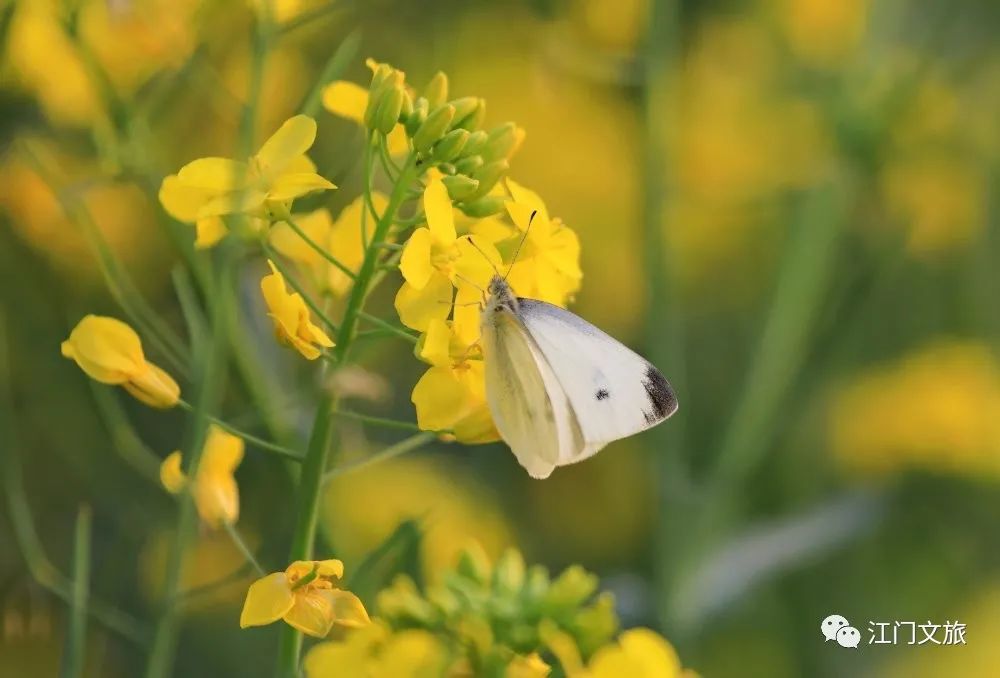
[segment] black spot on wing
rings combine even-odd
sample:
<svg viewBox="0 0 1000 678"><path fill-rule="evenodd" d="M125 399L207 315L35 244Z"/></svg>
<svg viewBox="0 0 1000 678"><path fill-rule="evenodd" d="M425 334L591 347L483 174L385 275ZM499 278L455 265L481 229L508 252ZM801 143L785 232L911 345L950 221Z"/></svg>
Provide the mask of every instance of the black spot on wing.
<svg viewBox="0 0 1000 678"><path fill-rule="evenodd" d="M647 423L651 425L669 417L677 408L676 398L668 382L655 367L649 364L642 383L648 395L650 409L644 409L643 414Z"/></svg>
<svg viewBox="0 0 1000 678"><path fill-rule="evenodd" d="M605 400L609 398L610 396L609 392L606 389L602 388L597 390L595 394L595 399L599 401Z"/></svg>

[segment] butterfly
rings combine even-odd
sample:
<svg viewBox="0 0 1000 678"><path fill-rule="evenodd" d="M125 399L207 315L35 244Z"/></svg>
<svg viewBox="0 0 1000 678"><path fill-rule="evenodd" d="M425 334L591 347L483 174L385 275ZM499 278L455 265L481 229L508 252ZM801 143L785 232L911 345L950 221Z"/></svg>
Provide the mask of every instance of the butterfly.
<svg viewBox="0 0 1000 678"><path fill-rule="evenodd" d="M505 276L495 273L489 284L480 323L487 401L497 429L523 467L534 478L547 478L555 468L590 458L609 443L652 427L674 414L679 404L669 383L655 366L598 328L565 309L543 301L516 296Z"/></svg>

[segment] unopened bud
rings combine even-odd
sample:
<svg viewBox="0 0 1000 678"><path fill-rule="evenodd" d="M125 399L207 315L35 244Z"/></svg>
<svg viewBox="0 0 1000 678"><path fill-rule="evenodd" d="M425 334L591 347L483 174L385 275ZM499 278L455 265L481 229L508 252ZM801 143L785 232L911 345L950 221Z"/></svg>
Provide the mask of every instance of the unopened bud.
<svg viewBox="0 0 1000 678"><path fill-rule="evenodd" d="M463 128L474 132L478 127L485 115L485 100L480 98L472 97L464 97L451 102L455 107L456 111L454 120L452 126L454 128Z"/></svg>
<svg viewBox="0 0 1000 678"><path fill-rule="evenodd" d="M428 110L428 103L425 98L420 97L414 102L412 113L406 118L405 125L406 131L409 136L414 136L417 131L427 118Z"/></svg>
<svg viewBox="0 0 1000 678"><path fill-rule="evenodd" d="M455 163L456 172L466 175L471 175L480 167L484 164L482 156L478 155L473 155L462 158ZM468 147L468 141L465 146Z"/></svg>
<svg viewBox="0 0 1000 678"><path fill-rule="evenodd" d="M445 73L438 71L429 82L424 91L424 96L428 101L431 108L436 108L447 101L449 86L448 78Z"/></svg>
<svg viewBox="0 0 1000 678"><path fill-rule="evenodd" d="M471 177L479 181L480 185L474 197L481 197L486 195L493 187L506 173L509 168L509 164L504 158L487 163L474 172Z"/></svg>
<svg viewBox="0 0 1000 678"><path fill-rule="evenodd" d="M512 122L508 122L493 129L488 136L488 141L482 153L487 160L504 159L509 158L520 142L523 137L523 132Z"/></svg>
<svg viewBox="0 0 1000 678"><path fill-rule="evenodd" d="M451 199L455 201L460 201L470 196L475 192L479 185L479 181L463 175L457 175L455 176L446 176L442 178L442 182L445 186Z"/></svg>
<svg viewBox="0 0 1000 678"><path fill-rule="evenodd" d="M444 104L429 114L427 118L414 135L413 140L415 150L422 153L428 151L434 143L442 137L448 129L455 115L455 107L450 104Z"/></svg>
<svg viewBox="0 0 1000 678"><path fill-rule="evenodd" d="M459 203L458 206L466 216L476 218L483 218L497 214L504 210L504 199L499 196L487 196L468 202Z"/></svg>
<svg viewBox="0 0 1000 678"><path fill-rule="evenodd" d="M376 113L374 117L374 128L383 134L389 134L397 123L399 119L403 103L405 97L405 93L401 87L393 87L383 96Z"/></svg>
<svg viewBox="0 0 1000 678"><path fill-rule="evenodd" d="M435 145L432 154L433 161L441 162L449 162L459 156L467 140L470 135L468 131L463 129L456 129L448 133L439 141Z"/></svg>
<svg viewBox="0 0 1000 678"><path fill-rule="evenodd" d="M489 139L487 132L483 130L477 130L472 132L463 150L464 155L468 156L480 154L487 144Z"/></svg>

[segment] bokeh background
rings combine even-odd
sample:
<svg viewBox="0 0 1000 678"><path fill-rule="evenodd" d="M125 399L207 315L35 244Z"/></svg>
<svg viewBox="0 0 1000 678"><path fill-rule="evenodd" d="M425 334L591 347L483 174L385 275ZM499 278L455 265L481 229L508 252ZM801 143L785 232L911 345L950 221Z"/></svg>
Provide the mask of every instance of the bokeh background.
<svg viewBox="0 0 1000 678"><path fill-rule="evenodd" d="M365 55L394 64L418 84L444 69L455 93L486 97L490 124L513 119L528 132L510 175L531 188L581 236L584 284L572 309L657 362L679 391L680 412L665 424L539 482L529 479L504 446L438 445L340 479L328 489L321 521L327 545L351 567L406 519L418 519L426 532L414 565L430 578L471 538L495 555L510 544L553 569L580 562L616 594L622 623L660 629L703 676L990 676L1000 662L1000 362L1000 125L1000 6L989 0L801 0L432 2L276 0L275 11L286 28L265 66L257 141L294 112L339 44L356 34L361 48L344 77L366 84ZM0 675L56 675L66 607L35 582L14 530L29 514L39 540L28 548L67 572L77 506L87 503L94 513L93 590L143 619L154 610L175 508L146 452L162 457L180 445L183 413L155 413L90 382L58 352L69 329L87 311L120 316L75 214L82 205L152 304L173 325L184 327L169 273L180 259L154 194L161 177L194 157L233 153L247 87L254 4L243 0L22 0L0 8L0 323L11 370L4 374L4 496L0 511ZM246 585L241 556L224 534L199 536L188 588L235 576L186 607L177 676L266 675L272 664L274 635L241 633L236 622ZM239 378L230 379L225 414L249 429L303 437L312 408L294 397L303 366L275 346L255 292L261 268L251 266L240 294L247 321L243 343L264 374L275 407L263 414ZM271 458L249 452L237 475L243 500L241 528L268 563L281 564L293 513L289 470ZM857 652L823 643L818 624L832 612L844 615L867 636L868 620L967 623L967 646L862 646ZM413 420L409 393L421 369L408 350L390 342L363 352L359 382L378 415ZM335 212L360 192L360 128L324 112L312 158L339 188L326 202ZM92 624L87 653L92 675L131 676L141 671L144 651ZM351 455L375 450L394 436L345 422L338 433ZM65 31L65 13L76 13L74 34ZM25 160L26 142L45 167ZM391 314L391 296L372 306Z"/></svg>

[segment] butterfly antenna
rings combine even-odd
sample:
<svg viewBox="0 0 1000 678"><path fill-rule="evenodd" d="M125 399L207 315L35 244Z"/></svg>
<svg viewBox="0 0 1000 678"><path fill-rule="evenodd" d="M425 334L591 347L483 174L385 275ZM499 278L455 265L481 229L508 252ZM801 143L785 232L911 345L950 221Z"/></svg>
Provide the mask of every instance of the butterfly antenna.
<svg viewBox="0 0 1000 678"><path fill-rule="evenodd" d="M484 294L487 292L480 286L474 282L467 278L456 272L455 275L456 277L474 287Z"/></svg>
<svg viewBox="0 0 1000 678"><path fill-rule="evenodd" d="M471 235L466 236L467 240L483 257L490 265L498 276L501 275L496 265L476 243Z"/></svg>
<svg viewBox="0 0 1000 678"><path fill-rule="evenodd" d="M515 251L507 272L502 278L505 282L510 274L514 264L515 264L522 247L529 233L533 220L537 214L537 210L533 210L530 215L526 229Z"/></svg>

